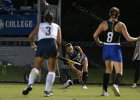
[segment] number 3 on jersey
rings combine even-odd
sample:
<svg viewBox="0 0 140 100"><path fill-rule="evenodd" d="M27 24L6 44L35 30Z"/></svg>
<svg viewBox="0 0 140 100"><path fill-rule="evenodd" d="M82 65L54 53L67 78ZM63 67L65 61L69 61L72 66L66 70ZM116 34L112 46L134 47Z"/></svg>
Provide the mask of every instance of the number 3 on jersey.
<svg viewBox="0 0 140 100"><path fill-rule="evenodd" d="M51 33L51 27L46 27L46 31L47 29L46 34L46 35L50 35Z"/></svg>
<svg viewBox="0 0 140 100"><path fill-rule="evenodd" d="M112 32L108 32L107 35L107 42L112 42L113 37L113 33Z"/></svg>

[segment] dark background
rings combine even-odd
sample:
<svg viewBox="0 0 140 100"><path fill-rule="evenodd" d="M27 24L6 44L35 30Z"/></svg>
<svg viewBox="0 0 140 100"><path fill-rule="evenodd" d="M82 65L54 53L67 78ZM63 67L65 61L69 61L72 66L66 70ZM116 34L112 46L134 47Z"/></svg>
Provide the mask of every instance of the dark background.
<svg viewBox="0 0 140 100"><path fill-rule="evenodd" d="M128 29L129 34L134 37L139 36L139 32L140 20L139 21L140 15L139 4L139 0L98 0L62 0L62 4L61 21L61 26L62 30L63 38L65 41L93 41L92 34L93 36L93 33L98 26L100 22L99 20L98 20L94 17L88 14L84 13L72 5L74 3L75 3L85 8L90 12L96 16L100 17L102 19L107 19L108 17L108 11L111 7L115 6L119 8L121 12L119 19L120 20L125 23ZM12 0L14 5L14 7L18 9L21 5L33 5L35 4L37 0ZM48 3L53 5L57 5L58 4L58 0L47 0ZM122 41L125 41L124 37L123 39L122 37Z"/></svg>
<svg viewBox="0 0 140 100"><path fill-rule="evenodd" d="M87 14L82 13L82 12L71 5L74 3L76 3L81 6L87 9L92 13L97 16L102 18L103 19L107 19L108 17L108 11L111 7L115 6L119 8L121 13L119 20L120 20L125 23L128 29L129 34L134 37L139 36L139 30L140 22L139 17L140 19L139 1L137 0L98 0L62 0L62 20L61 18L62 23L61 23L63 35L63 39L67 41L93 41L92 34L98 26L100 22L100 21ZM56 4L56 1L58 0L48 0L49 3ZM122 39L122 41L124 40L125 42L125 39Z"/></svg>
<svg viewBox="0 0 140 100"><path fill-rule="evenodd" d="M97 16L101 17L103 19L107 19L108 17L108 11L111 7L115 6L119 8L121 12L121 14L119 20L120 20L125 23L131 36L139 36L139 32L140 20L139 21L140 15L139 4L138 0L132 0L134 1L128 0L62 0L62 27L63 37L65 40L80 41L93 41L92 36L92 34L98 26L100 22L95 18L83 13L77 9L72 6L72 3L75 2L82 6L86 8L91 12Z"/></svg>

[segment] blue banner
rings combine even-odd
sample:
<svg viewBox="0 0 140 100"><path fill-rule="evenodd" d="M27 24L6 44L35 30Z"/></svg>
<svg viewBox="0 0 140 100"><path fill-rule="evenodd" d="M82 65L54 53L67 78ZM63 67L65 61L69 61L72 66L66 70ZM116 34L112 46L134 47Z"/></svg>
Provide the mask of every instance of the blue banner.
<svg viewBox="0 0 140 100"><path fill-rule="evenodd" d="M34 28L37 24L37 13L23 13L21 14L16 13L12 14L0 14L0 36L5 36L3 35L10 36L15 36L13 35L18 36L16 35L20 36L24 36L29 34Z"/></svg>

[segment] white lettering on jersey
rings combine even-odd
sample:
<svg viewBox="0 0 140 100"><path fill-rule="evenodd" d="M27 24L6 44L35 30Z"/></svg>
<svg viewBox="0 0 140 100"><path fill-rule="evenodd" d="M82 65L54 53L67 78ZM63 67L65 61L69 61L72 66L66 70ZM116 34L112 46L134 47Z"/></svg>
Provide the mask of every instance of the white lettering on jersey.
<svg viewBox="0 0 140 100"><path fill-rule="evenodd" d="M107 42L112 42L113 38L113 33L112 32L108 32L107 35Z"/></svg>

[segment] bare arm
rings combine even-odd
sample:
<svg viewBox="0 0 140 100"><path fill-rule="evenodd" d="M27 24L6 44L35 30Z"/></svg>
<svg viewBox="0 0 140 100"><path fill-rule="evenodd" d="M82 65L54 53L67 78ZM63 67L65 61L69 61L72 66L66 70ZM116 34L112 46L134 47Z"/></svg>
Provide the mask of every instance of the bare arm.
<svg viewBox="0 0 140 100"><path fill-rule="evenodd" d="M78 70L73 64L69 64L70 68L75 72L76 72L77 74Z"/></svg>
<svg viewBox="0 0 140 100"><path fill-rule="evenodd" d="M36 26L32 32L30 34L28 38L32 49L35 49L36 47L36 45L33 39L36 34L37 34L39 30L39 26Z"/></svg>
<svg viewBox="0 0 140 100"><path fill-rule="evenodd" d="M139 38L135 38L130 36L127 29L126 25L123 23L121 23L121 31L123 35L128 42L137 41L139 40Z"/></svg>
<svg viewBox="0 0 140 100"><path fill-rule="evenodd" d="M73 65L75 64L69 63L68 63L70 67L74 72L79 73L79 70ZM66 54L65 58L70 59L68 55Z"/></svg>
<svg viewBox="0 0 140 100"><path fill-rule="evenodd" d="M81 81L82 75L82 71L79 70L75 68L76 67L72 64L69 64L70 68L75 72L79 80Z"/></svg>
<svg viewBox="0 0 140 100"><path fill-rule="evenodd" d="M93 33L93 37L96 43L102 44L102 41L99 40L99 36L102 31L103 31L104 23L103 21L98 27L96 31Z"/></svg>
<svg viewBox="0 0 140 100"><path fill-rule="evenodd" d="M80 63L82 60L83 51L80 46L75 46L75 47L80 53Z"/></svg>

